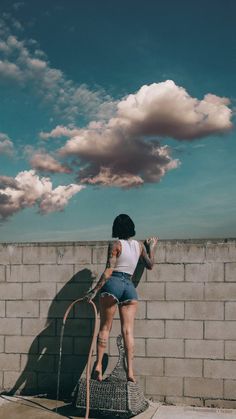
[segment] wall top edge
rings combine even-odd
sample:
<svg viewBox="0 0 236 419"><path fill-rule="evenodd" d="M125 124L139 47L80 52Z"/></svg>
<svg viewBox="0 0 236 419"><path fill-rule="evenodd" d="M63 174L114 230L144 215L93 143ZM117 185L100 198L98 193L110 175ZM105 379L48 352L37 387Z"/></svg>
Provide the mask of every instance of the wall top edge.
<svg viewBox="0 0 236 419"><path fill-rule="evenodd" d="M109 239L107 240L99 240L77 241L55 241L23 242L0 242L0 246L73 246L80 245L84 246L99 245L107 245L108 242L115 239ZM192 244L190 243L197 244L226 243L236 243L236 238L198 238L200 239L194 238L196 239L160 239L158 243L169 244L181 243ZM144 241L145 239L139 239L138 240Z"/></svg>

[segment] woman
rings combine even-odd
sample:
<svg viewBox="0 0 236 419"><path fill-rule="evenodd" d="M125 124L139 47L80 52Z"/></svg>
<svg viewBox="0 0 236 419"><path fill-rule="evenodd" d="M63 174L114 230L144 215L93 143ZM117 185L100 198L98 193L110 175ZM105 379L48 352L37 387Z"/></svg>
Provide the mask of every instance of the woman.
<svg viewBox="0 0 236 419"><path fill-rule="evenodd" d="M146 240L146 246L141 242L131 239L135 234L135 227L133 222L129 216L125 214L121 214L115 218L112 229L112 237L120 239L109 244L106 267L100 279L94 288L87 293L85 298L89 301L93 299L100 289L100 297L99 301L100 307L100 328L97 340L97 356L95 374L97 380L102 382L102 361L111 328L114 315L118 304L121 324L121 328L125 349L127 365L127 380L135 382L133 366L134 339L133 334L135 313L137 309L138 297L136 290L132 281L132 276L135 269L140 258L147 269L152 269L154 262L154 252L159 238L153 237Z"/></svg>

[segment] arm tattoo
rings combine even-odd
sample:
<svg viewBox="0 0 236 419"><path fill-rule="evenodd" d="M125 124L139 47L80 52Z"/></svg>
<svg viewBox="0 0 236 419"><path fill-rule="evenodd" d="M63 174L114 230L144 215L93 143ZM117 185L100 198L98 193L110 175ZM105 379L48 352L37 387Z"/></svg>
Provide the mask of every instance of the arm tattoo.
<svg viewBox="0 0 236 419"><path fill-rule="evenodd" d="M108 247L108 252L107 259L106 268L110 268L114 269L116 265L117 251L117 243L111 242Z"/></svg>
<svg viewBox="0 0 236 419"><path fill-rule="evenodd" d="M117 243L115 242L111 242L110 244L109 242L108 250L106 266L105 270L101 276L96 286L95 287L97 291L103 286L112 273L112 272L116 265L117 253Z"/></svg>
<svg viewBox="0 0 236 419"><path fill-rule="evenodd" d="M147 269L152 269L154 262L154 254L153 247L149 247L148 252L144 244L142 243L141 242L142 246L141 259L144 263Z"/></svg>

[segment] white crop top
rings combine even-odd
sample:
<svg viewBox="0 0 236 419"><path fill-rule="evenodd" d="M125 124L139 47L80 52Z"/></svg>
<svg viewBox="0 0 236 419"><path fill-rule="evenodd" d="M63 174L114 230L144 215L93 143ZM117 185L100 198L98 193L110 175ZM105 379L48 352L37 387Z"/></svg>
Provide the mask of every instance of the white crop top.
<svg viewBox="0 0 236 419"><path fill-rule="evenodd" d="M140 249L140 245L138 241L133 239L132 240L128 240L120 239L121 245L121 254L117 258L116 266L114 268L115 271L124 272L128 273L132 275L133 274L139 259L141 251Z"/></svg>

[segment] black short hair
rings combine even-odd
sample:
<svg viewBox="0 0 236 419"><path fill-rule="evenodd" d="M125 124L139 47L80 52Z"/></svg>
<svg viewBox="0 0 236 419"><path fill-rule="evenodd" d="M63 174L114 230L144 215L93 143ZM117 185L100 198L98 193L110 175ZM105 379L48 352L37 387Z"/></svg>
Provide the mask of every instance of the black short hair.
<svg viewBox="0 0 236 419"><path fill-rule="evenodd" d="M119 214L115 219L113 223L112 230L112 237L114 238L127 239L127 238L135 236L136 232L135 231L135 226L131 218L126 214Z"/></svg>

